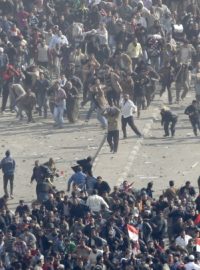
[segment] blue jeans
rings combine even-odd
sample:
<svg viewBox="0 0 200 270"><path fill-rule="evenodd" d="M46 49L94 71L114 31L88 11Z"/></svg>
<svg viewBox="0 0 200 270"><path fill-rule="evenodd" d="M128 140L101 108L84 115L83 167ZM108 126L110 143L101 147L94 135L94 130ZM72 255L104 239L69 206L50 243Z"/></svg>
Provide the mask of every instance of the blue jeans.
<svg viewBox="0 0 200 270"><path fill-rule="evenodd" d="M64 122L63 118L64 110L64 106L55 106L54 108L54 112L53 112L55 124L61 127L63 126L63 122Z"/></svg>
<svg viewBox="0 0 200 270"><path fill-rule="evenodd" d="M100 108L98 108L96 109L97 115L97 119L101 124L103 128L106 128L107 126L107 122L106 118L102 115L102 111L104 111Z"/></svg>

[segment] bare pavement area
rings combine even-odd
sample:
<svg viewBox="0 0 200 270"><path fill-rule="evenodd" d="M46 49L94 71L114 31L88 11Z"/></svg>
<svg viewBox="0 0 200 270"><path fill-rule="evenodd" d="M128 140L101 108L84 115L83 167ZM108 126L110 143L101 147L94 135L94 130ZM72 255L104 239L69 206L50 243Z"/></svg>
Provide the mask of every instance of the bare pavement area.
<svg viewBox="0 0 200 270"><path fill-rule="evenodd" d="M0 156L4 158L5 151L9 149L16 162L16 169L14 185L14 200L9 200L9 204L18 203L19 199L23 199L26 201L31 201L36 198L35 188L37 184L34 182L30 185L30 181L35 160L39 160L41 164L45 162L51 157L54 158L60 177L55 180L55 186L60 190L66 190L66 180L73 172L70 167L74 165L76 160L84 158L90 155L95 155L100 142L104 136L105 132L100 126L95 119L91 119L89 123L84 123L84 111L81 111L81 115L82 119L75 124L69 124L65 119L65 124L63 129L55 129L50 114L47 120L37 116L35 116L36 123L27 124L25 120L21 122L16 119L14 114L8 112L0 116L0 134L1 138L0 151ZM3 181L2 179L1 188L1 195L3 195Z"/></svg>
<svg viewBox="0 0 200 270"><path fill-rule="evenodd" d="M197 184L197 179L199 175L200 137L194 137L189 121L187 116L183 114L185 107L190 104L194 96L194 92L190 92L184 101L180 105L175 104L171 105L171 109L179 116L175 138L163 138L163 129L160 124L160 118L159 111L166 99L166 95L160 99L158 94L148 110L142 111L140 119L135 120L136 124L145 136L139 140L128 127L128 138L124 141L120 132L119 150L117 154L111 154L106 142L103 146L94 164L94 172L95 176L101 175L109 183L111 187L118 185L124 180L133 181L136 188L144 187L149 181L153 181L155 194L167 187L169 180L173 179L179 186L189 179L195 187ZM42 163L46 161L51 157L55 159L57 168L60 175L55 181L56 187L60 190L66 190L66 181L72 173L71 166L74 165L76 160L84 158L89 155L94 156L102 140L105 135L105 131L101 129L95 117L88 123L84 122L85 109L81 111L80 120L75 124L70 124L65 121L64 129L53 129L53 121L50 117L46 120L35 116L36 123L27 125L25 121L21 122L15 119L15 114L7 113L1 116L0 125L0 134L1 138L0 151L1 158L9 148L17 163L14 186L14 200L9 200L9 204L14 205L21 199L30 202L36 198L35 189L35 183L30 184L30 180L35 159ZM3 184L2 182L1 195L3 195Z"/></svg>
<svg viewBox="0 0 200 270"><path fill-rule="evenodd" d="M178 188L188 180L197 188L197 180L200 174L199 170L200 166L200 134L196 138L193 133L192 128L187 115L184 114L185 107L191 103L194 98L194 92L190 91L184 101L179 104L174 104L169 106L172 111L178 115L178 121L176 130L176 134L174 138L169 137L163 138L164 132L161 126L160 115L160 109L166 101L166 94L160 99L157 95L149 110L142 111L141 119L136 119L136 123L139 128L144 133L144 138L139 139L134 135L130 129L126 140L120 139L119 150L116 155L110 155L109 150L106 143L100 152L95 170L96 174L100 174L103 170L103 177L108 180L111 186L118 185L124 180L128 180L130 183L134 181L134 187L140 189L148 185L146 183L153 181L154 187L155 195L161 194L163 190L167 188L170 180L174 180Z"/></svg>

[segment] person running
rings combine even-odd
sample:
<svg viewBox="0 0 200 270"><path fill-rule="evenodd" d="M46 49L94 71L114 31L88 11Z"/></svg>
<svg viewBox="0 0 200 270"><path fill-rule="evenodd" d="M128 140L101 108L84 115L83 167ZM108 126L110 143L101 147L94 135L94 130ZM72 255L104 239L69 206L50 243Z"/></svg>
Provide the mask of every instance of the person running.
<svg viewBox="0 0 200 270"><path fill-rule="evenodd" d="M170 135L169 130L169 124L172 138L175 134L175 128L177 121L178 118L176 114L172 113L169 108L165 107L164 106L161 110L161 124L164 128L164 130L165 134L162 136L167 137Z"/></svg>
<svg viewBox="0 0 200 270"><path fill-rule="evenodd" d="M139 138L143 136L136 126L134 122L133 113L137 112L137 108L133 102L129 99L129 95L127 94L125 94L123 99L121 103L121 112L122 116L121 120L122 126L123 135L124 139L127 138L127 134L126 129L127 123Z"/></svg>
<svg viewBox="0 0 200 270"><path fill-rule="evenodd" d="M184 113L189 116L189 119L191 123L193 130L195 136L197 136L197 128L198 128L200 132L200 111L198 107L198 102L195 100L193 100L191 105L190 105L186 108Z"/></svg>

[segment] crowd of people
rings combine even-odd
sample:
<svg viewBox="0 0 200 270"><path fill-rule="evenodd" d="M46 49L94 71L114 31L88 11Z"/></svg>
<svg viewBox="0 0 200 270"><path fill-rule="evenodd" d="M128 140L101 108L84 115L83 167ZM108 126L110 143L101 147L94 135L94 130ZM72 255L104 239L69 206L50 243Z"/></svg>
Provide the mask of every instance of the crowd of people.
<svg viewBox="0 0 200 270"><path fill-rule="evenodd" d="M107 120L102 113L106 108L114 106L119 107L123 94L128 94L137 107L137 116L140 117L141 110L148 108L155 95L156 85L160 82L161 87L160 96L167 90L169 104L184 99L189 89L192 75L195 84L196 96L199 100L200 85L199 80L200 72L199 59L200 55L199 34L199 4L197 0L184 1L174 0L170 1L154 0L147 0L143 1L135 0L96 1L84 0L67 1L63 0L45 0L25 1L0 0L1 15L0 20L0 88L2 95L2 101L1 112L5 112L8 100L10 99L9 109L17 113L17 117L22 121L25 111L28 122L34 122L32 112L36 107L36 112L41 116L48 118L48 109L54 117L56 127L63 128L63 115L72 123L76 122L79 116L79 105L83 106L89 102L90 106L85 121L89 120L93 112L97 112L97 118L104 129L107 125ZM171 88L173 81L175 85L175 94Z"/></svg>
<svg viewBox="0 0 200 270"><path fill-rule="evenodd" d="M136 189L133 184L125 181L119 186L110 187L109 183L100 176L96 177L93 172L91 157L77 161L77 165L71 168L75 171L67 182L67 190L56 191L54 178L58 176L55 161L51 158L41 165L37 160L31 178L31 183L36 180L36 189L37 199L30 205L21 200L15 209L9 209L8 204L9 195L7 187L9 179L11 184L11 196L13 196L13 183L15 171L15 161L8 149L1 165L6 182L4 184L5 194L0 200L0 269L5 270L58 270L62 269L71 270L177 270L200 270L200 236L199 232L200 220L200 196L188 180L182 187L177 187L174 181L170 179L168 188L158 196L154 196L153 182L149 182L147 186L141 189ZM200 189L200 176L197 183Z"/></svg>
<svg viewBox="0 0 200 270"><path fill-rule="evenodd" d="M65 116L71 124L79 119L79 108L90 104L85 120L89 121L94 111L103 129L108 128L107 138L111 152L117 153L119 138L119 120L121 116L123 138L127 137L126 127L127 123L139 138L144 136L134 123L133 112L140 118L141 110L148 109L160 84L160 97L167 90L169 104L181 102L194 84L196 99L184 111L188 115L195 135L200 126L200 1L195 0L17 0L0 0L0 92L2 96L1 113L9 109L21 122L26 116L28 123L34 122L33 111L43 118L53 117L55 128L63 128ZM13 185L15 169L15 161L8 150L0 165L3 172L4 195L0 200L0 270L14 269L19 270L110 270L114 269L131 270L176 270L180 269L193 270L200 269L200 237L199 233L200 217L200 198L188 180L183 187L176 187L174 181L169 181L169 187L158 198L154 197L152 182L140 190L136 190L133 183L123 182L120 187L116 186L112 189L101 176L95 176L92 171L92 157L80 160L67 184L67 191L57 191L54 178L58 176L53 158L43 165L36 160L30 182L36 181L36 191L37 199L30 207L22 199L14 212L8 208L8 197L13 198ZM161 123L164 127L164 136L175 135L175 128L178 118L169 108L164 107L161 111ZM8 192L8 183L10 183L10 192Z"/></svg>

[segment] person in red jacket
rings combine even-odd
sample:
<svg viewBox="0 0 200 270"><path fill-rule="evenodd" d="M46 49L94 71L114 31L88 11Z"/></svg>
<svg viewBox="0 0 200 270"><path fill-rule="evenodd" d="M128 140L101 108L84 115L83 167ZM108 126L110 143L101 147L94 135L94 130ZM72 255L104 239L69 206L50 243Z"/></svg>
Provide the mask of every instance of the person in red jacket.
<svg viewBox="0 0 200 270"><path fill-rule="evenodd" d="M9 94L9 88L11 83L15 81L13 80L17 77L20 77L20 72L13 67L13 65L8 64L5 71L4 71L2 76L3 78L3 84L2 101L1 112L3 112L5 111L8 98Z"/></svg>

